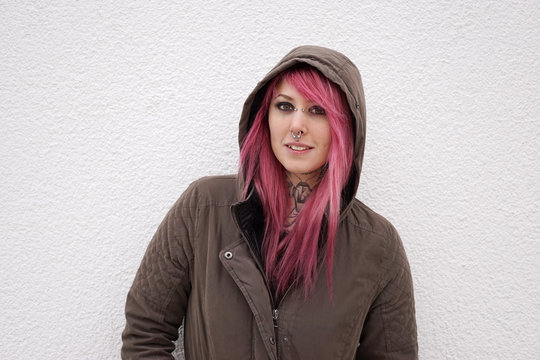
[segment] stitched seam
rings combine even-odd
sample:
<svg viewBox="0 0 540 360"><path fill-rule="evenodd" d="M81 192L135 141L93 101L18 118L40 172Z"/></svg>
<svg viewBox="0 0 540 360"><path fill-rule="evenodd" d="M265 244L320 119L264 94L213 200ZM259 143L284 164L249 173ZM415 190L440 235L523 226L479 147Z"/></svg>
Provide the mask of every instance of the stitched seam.
<svg viewBox="0 0 540 360"><path fill-rule="evenodd" d="M258 333L256 327L254 316L251 317L252 329L252 335L251 358L252 360L255 359L255 351L256 335L258 335Z"/></svg>
<svg viewBox="0 0 540 360"><path fill-rule="evenodd" d="M218 207L232 206L235 202L228 201L224 202L216 202L208 200L209 201L200 200L196 200L198 204L194 205L179 205L179 209L202 209L213 206ZM191 199L187 199L185 200L189 200Z"/></svg>
<svg viewBox="0 0 540 360"><path fill-rule="evenodd" d="M351 221L346 219L345 222L354 227L360 229L367 231L373 234L381 237L385 239L386 240L388 236L388 233L376 231L371 228L366 227L361 225L361 224L354 223Z"/></svg>
<svg viewBox="0 0 540 360"><path fill-rule="evenodd" d="M348 341L351 337L351 334L357 322L360 315L360 311L357 311L356 315L355 316L349 323L347 331L344 331L341 342L342 343L341 350L338 354L339 354L338 358L344 358L344 355L345 349L350 342ZM358 308L361 308L365 305L363 304L361 305L363 306Z"/></svg>

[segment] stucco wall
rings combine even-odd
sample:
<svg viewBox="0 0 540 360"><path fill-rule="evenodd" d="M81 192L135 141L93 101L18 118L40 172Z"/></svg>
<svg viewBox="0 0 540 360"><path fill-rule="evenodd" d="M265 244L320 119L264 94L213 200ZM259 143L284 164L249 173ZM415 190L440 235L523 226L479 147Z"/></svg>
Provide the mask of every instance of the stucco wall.
<svg viewBox="0 0 540 360"><path fill-rule="evenodd" d="M341 50L357 64L363 76L368 106L368 131L365 161L358 197L393 222L404 241L414 275L421 359L540 359L540 231L539 227L540 3L536 1L326 1L274 1L262 3L223 1L202 5L191 2L114 1L103 5L93 1L0 1L0 310L0 359L118 359L125 297L147 244L166 211L191 181L203 175L235 172L238 156L235 130L244 99L264 73L292 47L302 44L317 44Z"/></svg>

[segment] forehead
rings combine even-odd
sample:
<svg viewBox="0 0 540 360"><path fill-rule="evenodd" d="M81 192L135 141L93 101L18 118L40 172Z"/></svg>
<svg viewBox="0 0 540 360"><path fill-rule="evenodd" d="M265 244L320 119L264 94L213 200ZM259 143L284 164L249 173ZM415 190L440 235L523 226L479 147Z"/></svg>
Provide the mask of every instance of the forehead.
<svg viewBox="0 0 540 360"><path fill-rule="evenodd" d="M294 100L301 100L311 102L311 100L305 98L294 86L290 84L284 79L277 84L275 91L275 97L280 96Z"/></svg>

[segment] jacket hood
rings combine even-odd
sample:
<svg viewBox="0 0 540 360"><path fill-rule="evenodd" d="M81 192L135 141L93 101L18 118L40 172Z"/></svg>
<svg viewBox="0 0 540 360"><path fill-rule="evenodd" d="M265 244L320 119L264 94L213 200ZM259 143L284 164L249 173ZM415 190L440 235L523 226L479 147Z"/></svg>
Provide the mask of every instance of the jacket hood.
<svg viewBox="0 0 540 360"><path fill-rule="evenodd" d="M351 60L339 52L324 47L307 45L298 47L290 51L258 84L245 101L239 125L239 145L241 146L252 124L261 103L269 82L280 73L295 65L303 63L315 68L342 90L346 97L350 109L354 132L354 160L348 182L343 191L344 202L343 206L347 207L355 195L358 187L362 165L365 143L366 115L365 99L360 72Z"/></svg>

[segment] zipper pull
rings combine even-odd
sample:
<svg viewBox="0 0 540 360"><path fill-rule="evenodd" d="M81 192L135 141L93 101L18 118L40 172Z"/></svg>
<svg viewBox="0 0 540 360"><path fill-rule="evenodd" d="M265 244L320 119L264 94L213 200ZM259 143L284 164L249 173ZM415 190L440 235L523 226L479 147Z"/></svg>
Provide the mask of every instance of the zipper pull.
<svg viewBox="0 0 540 360"><path fill-rule="evenodd" d="M277 328L278 326L278 319L279 313L278 309L274 309L272 312L272 316L274 324L274 327Z"/></svg>

